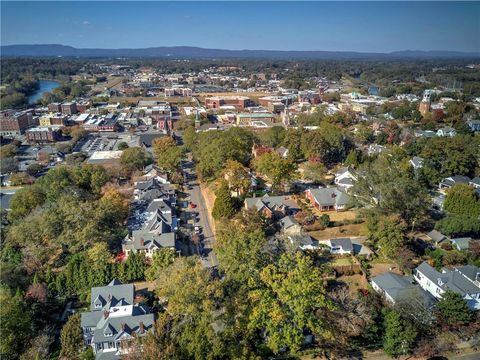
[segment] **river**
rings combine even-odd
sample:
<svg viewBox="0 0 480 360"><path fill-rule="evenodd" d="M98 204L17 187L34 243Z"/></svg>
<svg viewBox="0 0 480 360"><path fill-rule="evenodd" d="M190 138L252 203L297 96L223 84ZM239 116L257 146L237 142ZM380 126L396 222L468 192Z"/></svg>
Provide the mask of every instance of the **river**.
<svg viewBox="0 0 480 360"><path fill-rule="evenodd" d="M39 83L39 89L28 98L29 104L33 104L37 102L38 100L42 98L43 94L47 92L50 92L54 89L60 86L60 83L56 82L57 81L45 80L40 80Z"/></svg>

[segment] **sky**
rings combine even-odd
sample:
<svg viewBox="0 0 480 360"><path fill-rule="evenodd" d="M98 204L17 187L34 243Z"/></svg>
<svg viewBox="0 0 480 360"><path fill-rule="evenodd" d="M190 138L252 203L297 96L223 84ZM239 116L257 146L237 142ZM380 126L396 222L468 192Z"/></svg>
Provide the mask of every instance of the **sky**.
<svg viewBox="0 0 480 360"><path fill-rule="evenodd" d="M235 2L231 1L201 2L165 2L93 1L45 2L1 1L1 44L60 44L83 48L139 48L161 46L193 46L222 49L305 50L375 52L388 52L402 50L425 50L480 51L480 2L298 2Z"/></svg>

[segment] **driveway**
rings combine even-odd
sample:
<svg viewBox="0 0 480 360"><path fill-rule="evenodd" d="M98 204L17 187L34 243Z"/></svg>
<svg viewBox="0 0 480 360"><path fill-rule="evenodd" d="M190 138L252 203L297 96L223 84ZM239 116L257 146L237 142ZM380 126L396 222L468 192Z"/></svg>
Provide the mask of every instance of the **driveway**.
<svg viewBox="0 0 480 360"><path fill-rule="evenodd" d="M193 161L183 161L182 166L182 170L186 179L185 184L190 188L186 191L190 196L190 201L197 205L194 209L188 209L188 212L198 213L197 220L194 224L201 227L202 243L203 244L201 252L202 262L206 267L215 267L218 265L218 261L214 253L213 248L215 241L215 239L212 227L209 221L208 212L205 201L201 192L194 169L195 165Z"/></svg>

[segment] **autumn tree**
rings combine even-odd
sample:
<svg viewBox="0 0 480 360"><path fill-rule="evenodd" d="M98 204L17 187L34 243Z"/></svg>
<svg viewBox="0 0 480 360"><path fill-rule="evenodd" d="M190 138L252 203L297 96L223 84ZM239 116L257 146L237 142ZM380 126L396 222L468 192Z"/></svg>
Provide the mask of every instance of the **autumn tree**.
<svg viewBox="0 0 480 360"><path fill-rule="evenodd" d="M325 319L325 313L334 308L333 303L327 298L321 270L315 265L310 257L299 253L284 253L276 264L270 264L263 269L260 274L260 282L257 289L252 290L249 295L253 307L249 320L249 327L265 333L267 346L275 353L286 347L293 352L299 351L304 341L304 331L309 329L316 337L331 339L334 335Z"/></svg>
<svg viewBox="0 0 480 360"><path fill-rule="evenodd" d="M247 168L237 161L233 160L227 160L225 166L224 175L227 182L230 188L239 194L245 193L249 188L251 183L250 179L250 175Z"/></svg>

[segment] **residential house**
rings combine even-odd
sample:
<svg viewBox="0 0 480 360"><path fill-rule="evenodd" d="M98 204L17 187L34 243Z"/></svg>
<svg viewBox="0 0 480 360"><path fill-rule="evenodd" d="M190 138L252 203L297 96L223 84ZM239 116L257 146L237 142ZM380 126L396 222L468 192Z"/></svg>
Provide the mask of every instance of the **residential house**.
<svg viewBox="0 0 480 360"><path fill-rule="evenodd" d="M336 185L346 190L351 189L349 188L353 187L355 181L357 181L357 176L353 168L349 167L344 167L339 170L335 175L335 179L334 181Z"/></svg>
<svg viewBox="0 0 480 360"><path fill-rule="evenodd" d="M290 214L296 211L297 205L295 201L289 196L270 196L266 194L260 198L245 198L244 205L247 210L254 209L263 213L265 217L270 218L278 219Z"/></svg>
<svg viewBox="0 0 480 360"><path fill-rule="evenodd" d="M134 341L137 338L146 336L150 332L154 332L154 315L147 306L134 302L134 297L135 289L133 284L123 284L114 278L107 286L99 287L95 287L91 289L91 298L90 311L81 313L81 324L85 345L92 346L96 359L101 360L120 359L122 355L141 351Z"/></svg>
<svg viewBox="0 0 480 360"><path fill-rule="evenodd" d="M467 183L467 184L471 181L469 177L457 175L457 176L448 177L443 179L439 184L439 189L441 190L448 189L457 184L462 183Z"/></svg>
<svg viewBox="0 0 480 360"><path fill-rule="evenodd" d="M469 120L466 122L472 132L479 132L480 130L480 120Z"/></svg>
<svg viewBox="0 0 480 360"><path fill-rule="evenodd" d="M128 257L130 253L144 253L146 257L151 259L156 252L161 249L168 248L172 249L176 251L178 247L176 240L176 236L174 232L159 233L142 230L134 230L131 236L127 236L122 242L122 250L126 257Z"/></svg>
<svg viewBox="0 0 480 360"><path fill-rule="evenodd" d="M437 130L437 136L444 137L453 137L457 134L455 129L454 129L450 127L445 127Z"/></svg>
<svg viewBox="0 0 480 360"><path fill-rule="evenodd" d="M473 186L476 190L480 189L480 176L478 176L469 181L469 185Z"/></svg>
<svg viewBox="0 0 480 360"><path fill-rule="evenodd" d="M372 155L379 154L386 151L387 149L385 146L376 144L370 144L367 151L368 155Z"/></svg>
<svg viewBox="0 0 480 360"><path fill-rule="evenodd" d="M285 234L293 236L294 235L300 235L302 228L301 226L296 220L293 216L286 216L281 219L278 222L280 226L282 232Z"/></svg>
<svg viewBox="0 0 480 360"><path fill-rule="evenodd" d="M446 290L450 290L462 296L466 301L471 310L480 310L480 268L472 265L467 265L450 269L443 268L441 273L424 261L414 271L414 278L423 289L427 291L436 298L440 299Z"/></svg>
<svg viewBox="0 0 480 360"><path fill-rule="evenodd" d="M406 303L413 304L418 303L430 309L435 302L435 299L427 292L422 289L419 285L415 284L412 278L404 276L391 272L387 272L374 277L371 281L372 288L377 292L383 295L388 302L392 304Z"/></svg>
<svg viewBox="0 0 480 360"><path fill-rule="evenodd" d="M476 240L472 240L472 238L470 237L465 237L461 238L453 238L450 240L453 246L454 245L459 251L464 250L468 250L470 241L478 241Z"/></svg>
<svg viewBox="0 0 480 360"><path fill-rule="evenodd" d="M330 253L333 254L343 255L346 254L352 254L353 252L353 246L352 242L350 238L339 238L337 239L331 239L328 244L330 248Z"/></svg>
<svg viewBox="0 0 480 360"><path fill-rule="evenodd" d="M413 169L416 171L421 168L423 167L424 159L420 157L416 156L414 156L409 162Z"/></svg>
<svg viewBox="0 0 480 360"><path fill-rule="evenodd" d="M437 245L447 240L449 238L436 230L433 230L426 234L427 237L435 243L435 245Z"/></svg>
<svg viewBox="0 0 480 360"><path fill-rule="evenodd" d="M329 211L333 210L338 211L345 210L350 200L350 196L345 193L341 188L337 187L333 187L329 188L319 188L307 189L305 192L307 198L314 207L321 211Z"/></svg>

